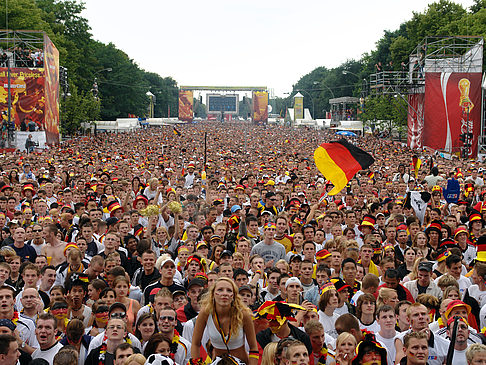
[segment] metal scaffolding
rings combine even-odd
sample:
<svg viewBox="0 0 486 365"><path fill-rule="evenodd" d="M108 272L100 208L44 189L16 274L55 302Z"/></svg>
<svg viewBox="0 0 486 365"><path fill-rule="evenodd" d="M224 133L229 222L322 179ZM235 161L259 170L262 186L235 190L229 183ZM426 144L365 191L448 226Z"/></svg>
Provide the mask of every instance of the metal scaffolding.
<svg viewBox="0 0 486 365"><path fill-rule="evenodd" d="M407 96L413 94L425 94L425 76L427 72L455 73L482 73L483 63L483 38L476 36L430 36L423 39L409 56L408 63L401 63L399 71L387 69L370 75L370 92L371 96L390 95L400 97L408 103L407 113L411 111L415 112L416 118L420 116L409 102ZM483 106L481 122L481 133L478 139L478 153L486 153L486 112ZM483 92L485 83L483 81ZM485 104L483 95L483 105Z"/></svg>

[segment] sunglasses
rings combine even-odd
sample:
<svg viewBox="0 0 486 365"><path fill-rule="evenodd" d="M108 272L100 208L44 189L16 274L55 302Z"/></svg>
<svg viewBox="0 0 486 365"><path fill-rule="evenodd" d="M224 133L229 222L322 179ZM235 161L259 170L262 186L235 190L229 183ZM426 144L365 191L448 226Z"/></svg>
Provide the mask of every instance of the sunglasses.
<svg viewBox="0 0 486 365"><path fill-rule="evenodd" d="M158 319L161 321L174 321L175 319L175 317L171 316L162 316Z"/></svg>
<svg viewBox="0 0 486 365"><path fill-rule="evenodd" d="M112 313L110 316L110 318L115 319L124 319L126 317L126 313Z"/></svg>
<svg viewBox="0 0 486 365"><path fill-rule="evenodd" d="M42 229L38 230L40 229L34 229L33 232L42 232Z"/></svg>

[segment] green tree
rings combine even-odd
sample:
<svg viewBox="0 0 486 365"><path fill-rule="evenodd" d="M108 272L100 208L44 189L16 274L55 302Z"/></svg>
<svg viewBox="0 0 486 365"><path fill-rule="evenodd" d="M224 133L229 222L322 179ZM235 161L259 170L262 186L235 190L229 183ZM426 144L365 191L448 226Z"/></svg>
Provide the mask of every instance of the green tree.
<svg viewBox="0 0 486 365"><path fill-rule="evenodd" d="M89 123L98 120L100 113L100 106L101 104L99 99L95 99L90 92L79 93L77 88L74 86L71 90L71 96L67 98L61 105L60 115L61 123L61 132L70 134L75 132L80 129L82 123Z"/></svg>

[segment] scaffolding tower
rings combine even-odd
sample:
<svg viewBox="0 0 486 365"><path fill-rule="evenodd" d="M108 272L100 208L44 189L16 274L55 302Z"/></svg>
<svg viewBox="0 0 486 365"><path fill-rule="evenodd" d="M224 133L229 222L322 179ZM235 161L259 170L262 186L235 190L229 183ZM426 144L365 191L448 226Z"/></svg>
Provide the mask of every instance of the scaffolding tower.
<svg viewBox="0 0 486 365"><path fill-rule="evenodd" d="M418 114L409 102L407 96L411 94L425 94L425 76L426 72L461 73L482 73L483 63L483 38L476 36L428 36L423 39L409 56L408 63L402 63L399 70L385 69L381 66L377 67L378 72L370 75L370 96L389 95L399 96L407 102L408 108L407 113L411 110ZM481 131L478 141L479 146L478 153L486 153L486 138L485 111L483 106L481 117ZM484 105L484 96L482 99Z"/></svg>

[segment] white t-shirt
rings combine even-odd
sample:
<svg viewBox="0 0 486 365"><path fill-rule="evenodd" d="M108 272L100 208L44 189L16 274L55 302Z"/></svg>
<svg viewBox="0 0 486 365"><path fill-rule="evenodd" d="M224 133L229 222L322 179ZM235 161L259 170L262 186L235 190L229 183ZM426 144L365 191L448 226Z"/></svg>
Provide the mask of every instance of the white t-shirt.
<svg viewBox="0 0 486 365"><path fill-rule="evenodd" d="M468 349L462 350L458 350L454 349L453 363L456 364L467 364L466 355L466 350Z"/></svg>
<svg viewBox="0 0 486 365"><path fill-rule="evenodd" d="M476 284L469 286L468 291L469 295L477 300L480 307L483 307L486 303L486 291L482 291L480 290L478 285Z"/></svg>
<svg viewBox="0 0 486 365"><path fill-rule="evenodd" d="M320 310L318 311L319 317L319 322L323 325L325 333L329 335L334 338L337 338L338 334L335 328L335 323L338 317L340 316L336 313L333 313L333 315L329 316L322 311Z"/></svg>
<svg viewBox="0 0 486 365"><path fill-rule="evenodd" d="M430 336L433 336L433 343L434 343L433 347L429 346L429 353L428 358L427 365L442 365L446 360L450 341L446 339L436 335L430 332ZM411 331L410 330L399 333L396 337L396 340L400 340L403 344L403 339L405 335Z"/></svg>
<svg viewBox="0 0 486 365"><path fill-rule="evenodd" d="M375 336L377 340L378 341L386 348L387 352L387 359L388 365L394 365L396 355L395 340L396 335L391 338L386 338L382 337L379 333L375 333Z"/></svg>
<svg viewBox="0 0 486 365"><path fill-rule="evenodd" d="M53 364L53 361L54 357L59 351L63 346L58 342L57 341L54 345L49 348L45 350L40 350L42 349L38 348L32 353L32 359L41 358L47 361L48 361L49 364Z"/></svg>
<svg viewBox="0 0 486 365"><path fill-rule="evenodd" d="M376 321L369 325L365 325L360 321L359 320L360 325L360 329L364 329L368 331L376 334L377 333L380 331L380 327Z"/></svg>

